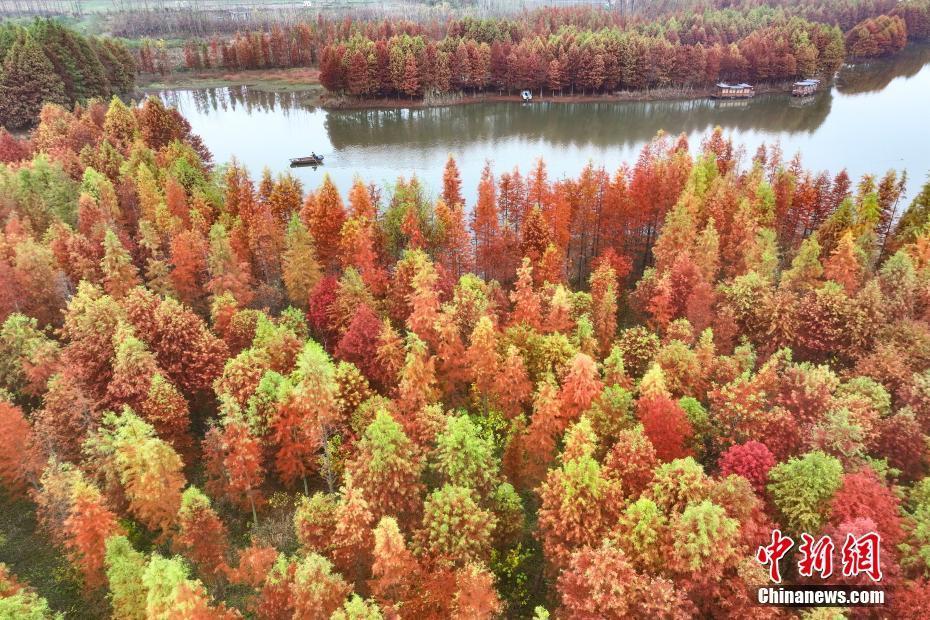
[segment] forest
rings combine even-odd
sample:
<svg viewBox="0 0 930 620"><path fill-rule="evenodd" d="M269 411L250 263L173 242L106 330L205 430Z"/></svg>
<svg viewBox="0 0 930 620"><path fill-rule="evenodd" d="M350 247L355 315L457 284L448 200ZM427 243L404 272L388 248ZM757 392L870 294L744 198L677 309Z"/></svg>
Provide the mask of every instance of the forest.
<svg viewBox="0 0 930 620"><path fill-rule="evenodd" d="M610 171L591 162L577 178L550 179L543 160L522 171L484 168L475 204L465 204L457 163L450 157L435 196L411 175L384 187L357 181L338 189L325 174L317 188L305 188L291 174L251 176L235 161L218 166L182 115L153 98L133 108L115 98L67 109L50 103L27 138L0 133L0 535L7 563L0 566L0 617L233 618L770 618L826 618L820 612L756 606L752 587L769 581L755 554L776 527L791 537L881 534L881 585L892 593L885 608L839 610L845 617L927 618L930 609L930 182L909 202L903 171L861 177L810 170L772 145L748 155L717 128L698 144L661 133L630 163ZM780 569L785 583L811 583L787 557ZM868 585L869 578L836 572L825 583Z"/></svg>
<svg viewBox="0 0 930 620"><path fill-rule="evenodd" d="M808 3L775 3L771 6L747 3L698 11L674 12L650 19L625 17L621 12L588 8L544 8L518 16L479 19L472 17L451 18L445 21L367 20L331 20L272 26L269 30L237 32L231 39L217 35L209 40L188 40L183 49L184 66L192 71L207 68L252 69L317 65L322 85L331 92L361 98L384 97L426 97L453 93L500 92L527 89L556 94L604 93L662 88L690 89L710 86L720 80L774 82L819 76L831 77L845 59L856 60L889 55L901 50L909 39L922 41L930 38L930 1L910 0L902 3L864 2L829 2L815 11ZM144 71L167 73L173 68L166 50L156 42L143 42L141 62Z"/></svg>
<svg viewBox="0 0 930 620"><path fill-rule="evenodd" d="M68 106L94 98L107 99L115 94L122 95L131 93L135 87L136 63L132 53L120 42L109 38L85 37L55 21L49 20L36 20L27 27L18 26L11 21L4 21L0 26L0 125L10 129L20 129L34 125L44 103L55 103Z"/></svg>

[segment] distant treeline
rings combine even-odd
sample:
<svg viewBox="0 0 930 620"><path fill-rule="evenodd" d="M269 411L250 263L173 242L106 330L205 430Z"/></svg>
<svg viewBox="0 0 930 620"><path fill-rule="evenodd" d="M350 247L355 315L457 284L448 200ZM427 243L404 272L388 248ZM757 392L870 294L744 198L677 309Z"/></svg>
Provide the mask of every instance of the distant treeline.
<svg viewBox="0 0 930 620"><path fill-rule="evenodd" d="M584 7L540 9L511 18L478 19L467 17L445 21L331 21L320 17L314 22L272 27L269 31L238 32L233 38L188 41L184 48L184 64L191 69L218 67L235 70L319 65L322 85L331 91L359 97L412 97L459 92L537 90L564 93L703 87L719 80L778 81L833 73L847 57L866 58L896 53L908 40L930 37L930 0L911 0L901 3L884 0L831 0L814 6L787 0L762 5L754 0L731 2L715 0L707 10L680 12L649 20L627 16L621 11ZM171 65L162 47L147 42L142 45L141 64L144 71L169 71Z"/></svg>
<svg viewBox="0 0 930 620"><path fill-rule="evenodd" d="M825 0L814 2L807 0L621 0L587 3L597 8L576 1L572 7L550 0L525 0L519 3L508 0L455 0L438 3L427 0L386 3L334 0L316 1L309 9L302 2L268 4L198 0L194 2L178 2L174 0L113 0L109 10L103 17L106 30L122 37L205 37L255 31L269 32L275 25L284 29L321 18L336 23L376 23L382 20L408 20L420 23L432 30L445 28L448 22L471 15L524 21L524 7L531 8L550 5L545 11L566 14L590 27L601 25L629 25L635 22L650 21L666 16L730 8L744 12L761 6L780 7L806 19L839 26L846 32L862 20L892 11L898 0Z"/></svg>
<svg viewBox="0 0 930 620"><path fill-rule="evenodd" d="M68 106L95 98L108 98L115 94L129 93L134 87L136 68L134 57L122 43L108 38L85 37L51 20L37 20L25 28L6 22L0 28L0 124L10 129L18 129L34 124L44 103L57 103Z"/></svg>

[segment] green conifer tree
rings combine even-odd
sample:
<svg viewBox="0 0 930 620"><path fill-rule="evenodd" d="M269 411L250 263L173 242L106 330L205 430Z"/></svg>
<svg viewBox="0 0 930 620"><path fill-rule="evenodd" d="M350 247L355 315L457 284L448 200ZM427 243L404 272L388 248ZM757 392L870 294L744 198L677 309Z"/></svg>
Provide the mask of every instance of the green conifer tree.
<svg viewBox="0 0 930 620"><path fill-rule="evenodd" d="M23 34L11 47L5 59L0 76L0 124L10 129L19 129L27 126L35 120L45 103L66 103L64 88L51 62L31 35Z"/></svg>

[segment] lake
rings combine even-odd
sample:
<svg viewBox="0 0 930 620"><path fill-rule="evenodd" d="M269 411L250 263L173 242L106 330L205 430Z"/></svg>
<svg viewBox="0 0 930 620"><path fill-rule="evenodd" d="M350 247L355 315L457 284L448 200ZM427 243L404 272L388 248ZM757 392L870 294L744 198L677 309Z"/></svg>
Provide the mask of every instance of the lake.
<svg viewBox="0 0 930 620"><path fill-rule="evenodd" d="M842 68L834 85L803 104L787 95L760 95L749 101L716 101L708 99L677 101L568 103L482 103L430 108L347 110L328 110L305 105L306 92L273 93L242 86L193 90L167 90L156 93L167 103L178 107L221 164L235 156L256 178L267 165L273 172L291 171L309 188L316 187L327 172L345 195L355 175L384 186L415 174L435 196L439 189L445 159L452 153L460 167L466 199L472 204L484 160L491 160L496 173L518 167L525 173L539 156L546 161L551 179L577 175L589 160L612 171L623 162L634 162L642 146L660 131L675 135L686 133L694 151L704 136L719 124L750 157L761 143L780 143L787 159L800 151L805 167L837 173L844 166L854 178L869 172L880 174L890 169L906 169L910 177L908 199L914 196L930 170L930 46L911 46L893 59ZM289 169L289 158L313 152L326 156L324 167Z"/></svg>

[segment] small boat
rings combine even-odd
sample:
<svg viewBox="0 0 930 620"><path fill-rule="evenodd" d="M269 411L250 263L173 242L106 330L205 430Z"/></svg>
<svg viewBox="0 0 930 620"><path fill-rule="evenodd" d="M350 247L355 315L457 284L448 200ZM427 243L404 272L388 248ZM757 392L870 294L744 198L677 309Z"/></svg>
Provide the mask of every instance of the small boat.
<svg viewBox="0 0 930 620"><path fill-rule="evenodd" d="M808 79L800 81L794 83L792 89L792 95L796 97L807 97L816 93L819 87L820 80L816 79Z"/></svg>
<svg viewBox="0 0 930 620"><path fill-rule="evenodd" d="M731 84L721 82L716 85L716 89L712 97L719 99L747 99L754 96L754 86L745 83Z"/></svg>
<svg viewBox="0 0 930 620"><path fill-rule="evenodd" d="M308 166L316 167L323 164L323 156L314 154L310 156L300 157L290 159L290 163L291 167Z"/></svg>
<svg viewBox="0 0 930 620"><path fill-rule="evenodd" d="M532 92L529 90L523 90L521 93L521 97L523 101L524 102L528 102L532 101Z"/></svg>

